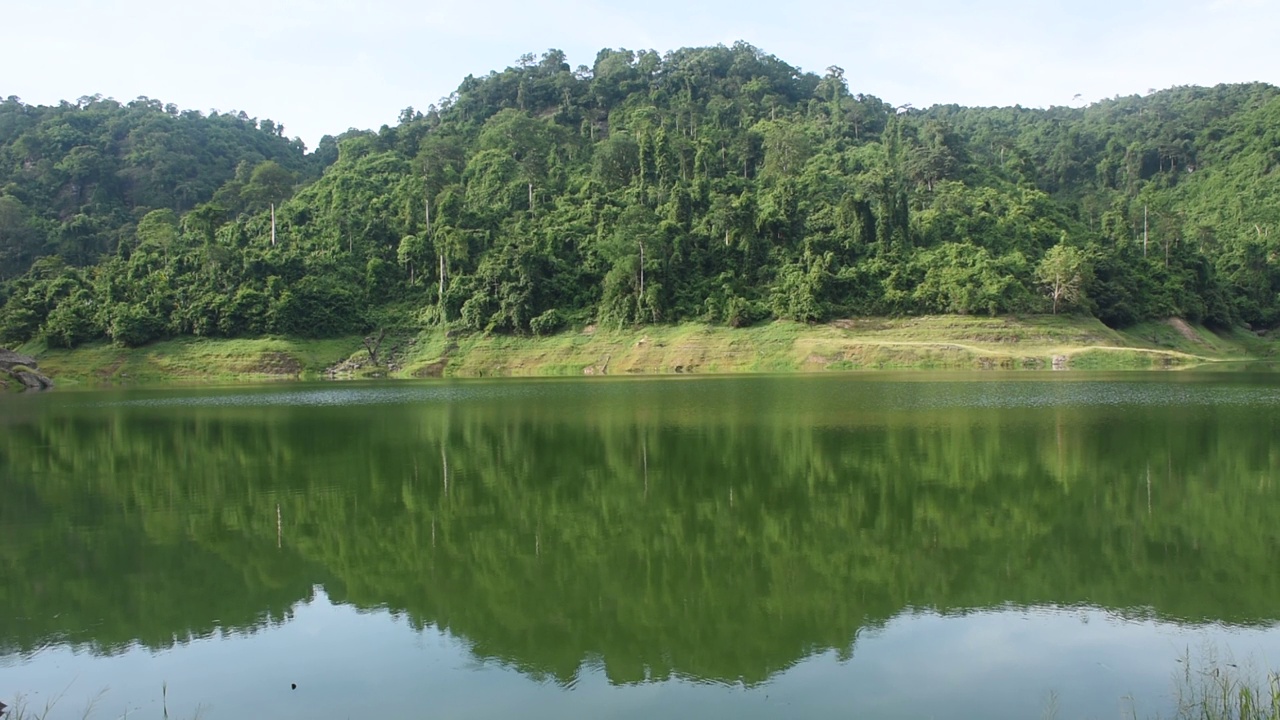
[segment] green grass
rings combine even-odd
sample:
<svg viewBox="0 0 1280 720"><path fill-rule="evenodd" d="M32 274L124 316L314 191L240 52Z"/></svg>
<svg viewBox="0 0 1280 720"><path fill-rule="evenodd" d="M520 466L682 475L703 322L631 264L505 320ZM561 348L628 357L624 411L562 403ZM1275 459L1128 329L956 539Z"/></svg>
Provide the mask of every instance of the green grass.
<svg viewBox="0 0 1280 720"><path fill-rule="evenodd" d="M8 371L0 370L0 393L7 392L20 392L26 388L15 376L11 375Z"/></svg>
<svg viewBox="0 0 1280 720"><path fill-rule="evenodd" d="M62 704L67 690L65 690L36 707L31 706L24 697L20 695L14 699L13 704L3 716L5 720L47 720L54 716L55 709L59 710L57 717L75 717L75 714L62 713L58 707ZM107 689L104 688L88 701L85 706L79 713L80 720L92 720L100 716L97 708L107 694ZM167 704L167 682L163 682L161 690L161 718L167 720L171 718ZM198 705L192 720L198 720L206 710ZM125 720L131 715L126 711L125 715L119 716L121 720Z"/></svg>
<svg viewBox="0 0 1280 720"><path fill-rule="evenodd" d="M577 330L546 338L474 335L458 338L450 353L439 339L421 342L419 353L406 364L407 373L446 360L445 373L458 376L536 375L776 372L883 369L1049 369L1056 356L1077 369L1164 368L1262 355L1258 347L1247 348L1235 337L1220 337L1199 329L1208 339L1199 345L1149 342L1139 334L1116 332L1091 319L1064 316L1000 317L935 316L907 318L865 318L812 326L781 321L739 330L695 324L624 329ZM1168 325L1169 332L1181 338L1177 330Z"/></svg>
<svg viewBox="0 0 1280 720"><path fill-rule="evenodd" d="M1154 348L1193 354L1230 354L1234 351L1238 350L1228 338L1216 335L1202 327L1173 321L1143 323L1126 329L1125 334L1134 341L1148 345Z"/></svg>
<svg viewBox="0 0 1280 720"><path fill-rule="evenodd" d="M858 318L817 325L780 321L739 329L693 323L635 328L578 328L548 337L494 335L430 329L398 328L383 341L383 356L396 360L393 370L365 365L351 374L358 376L426 377L443 375L459 377L812 372L890 369L1001 370L1054 368L1056 362L1076 370L1174 368L1236 360L1276 357L1280 344L1242 330L1219 334L1177 321L1147 323L1117 332L1092 319L1062 315L1056 316ZM241 340L179 339L128 350L100 343L70 351L31 346L19 348L38 357L41 369L61 386L126 382L214 382L241 379L316 377L343 360L368 358L359 336L326 340L267 338Z"/></svg>
<svg viewBox="0 0 1280 720"><path fill-rule="evenodd" d="M1268 673L1264 680L1226 664L1218 664L1210 668L1198 670L1188 667L1183 680L1178 685L1176 719L1181 720L1280 720L1280 674Z"/></svg>
<svg viewBox="0 0 1280 720"><path fill-rule="evenodd" d="M245 378L264 379L288 379L318 375L326 368L346 358L361 346L359 339L353 337L319 340L268 337L255 339L202 339L186 338L154 343L141 348L120 348L103 343L67 350L24 346L23 351L38 354L41 371L53 378L60 385L163 382L212 382Z"/></svg>
<svg viewBox="0 0 1280 720"><path fill-rule="evenodd" d="M1173 678L1172 686L1173 718L1177 720L1280 720L1280 673L1272 672L1260 673L1249 666L1219 659L1211 648L1204 658L1193 661L1190 651L1185 652L1177 661L1182 669ZM1121 717L1136 720L1141 717L1163 718L1163 714L1145 715L1138 712L1142 698L1126 697ZM1041 718L1052 720L1058 717L1060 697L1056 693L1050 691Z"/></svg>
<svg viewBox="0 0 1280 720"><path fill-rule="evenodd" d="M38 707L32 707L22 695L14 699L13 707L8 708L7 713L3 716L7 720L46 720L52 716L55 709L64 699L66 688L61 693L47 700ZM81 720L87 720L93 716L97 705L107 692L103 690L90 699L80 714Z"/></svg>
<svg viewBox="0 0 1280 720"><path fill-rule="evenodd" d="M1117 349L1113 350L1085 349L1071 355L1069 362L1072 369L1081 370L1125 370L1170 369L1201 363L1203 359L1189 357L1158 351L1139 349Z"/></svg>

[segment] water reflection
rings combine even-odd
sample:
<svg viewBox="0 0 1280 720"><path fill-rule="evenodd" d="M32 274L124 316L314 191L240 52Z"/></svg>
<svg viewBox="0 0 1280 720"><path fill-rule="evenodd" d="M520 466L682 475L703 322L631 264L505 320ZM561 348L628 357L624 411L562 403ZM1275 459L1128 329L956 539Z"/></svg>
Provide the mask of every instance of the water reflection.
<svg viewBox="0 0 1280 720"><path fill-rule="evenodd" d="M116 656L208 645L234 669L241 640L301 651L278 640L310 609L325 617L318 635L379 620L348 648L372 656L397 633L445 644L444 661L518 674L583 699L584 677L614 687L711 685L755 695L782 681L858 670L882 690L920 674L942 652L954 697L979 671L1018 672L1027 687L1075 682L1086 659L1061 648L1092 637L1093 663L1140 663L1142 652L1173 658L1172 645L1129 640L1121 628L1143 628L1144 637L1247 630L1256 641L1276 620L1278 530L1276 391L1270 380L1241 376L1151 381L1140 375L1122 380L1051 382L856 381L839 378L718 379L698 381L473 383L66 395L20 406L0 439L0 568L0 652L11 667L43 669L67 651ZM984 663L942 648L946 631ZM929 694L902 689L917 707ZM1149 685L1141 668L1122 677Z"/></svg>

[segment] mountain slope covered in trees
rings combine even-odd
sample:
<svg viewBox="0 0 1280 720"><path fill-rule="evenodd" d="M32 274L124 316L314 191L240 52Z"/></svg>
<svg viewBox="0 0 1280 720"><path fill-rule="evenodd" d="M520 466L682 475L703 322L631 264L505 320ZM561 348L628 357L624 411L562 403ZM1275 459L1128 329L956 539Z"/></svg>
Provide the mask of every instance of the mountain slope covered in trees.
<svg viewBox="0 0 1280 720"><path fill-rule="evenodd" d="M70 264L88 265L132 242L138 220L152 209L166 209L182 215L213 199L235 210L255 210L253 202L240 202L238 191L255 178L292 184L318 176L320 153L307 157L300 141L284 139L284 128L270 120L257 121L242 113L204 115L143 97L124 105L95 95L52 107L27 106L14 96L0 103L0 280L23 272L40 256L57 254Z"/></svg>
<svg viewBox="0 0 1280 720"><path fill-rule="evenodd" d="M1280 89L1263 84L1179 88L1076 108L898 108L854 91L841 68L808 74L746 44L669 52L600 51L593 66L572 69L558 50L462 83L455 94L422 112L406 108L395 127L327 139L309 156L269 122L97 100L59 108L31 108L11 99L0 113L0 250L11 273L0 318L0 341L44 340L65 347L102 337L131 346L165 336L334 335L380 326L446 324L484 331L540 334L591 321L613 326L695 320L738 326L777 317L810 322L851 315L1087 311L1113 326L1178 315L1214 326L1274 327L1280 318ZM129 142L149 122L170 128L150 156Z"/></svg>

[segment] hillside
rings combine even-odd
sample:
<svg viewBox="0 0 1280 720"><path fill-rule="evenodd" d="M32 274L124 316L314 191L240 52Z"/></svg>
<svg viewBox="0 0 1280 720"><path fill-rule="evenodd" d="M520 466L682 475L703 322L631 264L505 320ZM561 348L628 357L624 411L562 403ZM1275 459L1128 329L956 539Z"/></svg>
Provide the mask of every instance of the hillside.
<svg viewBox="0 0 1280 720"><path fill-rule="evenodd" d="M283 198L293 184L318 178L322 153L306 156L300 142L284 138L284 127L269 120L259 121L242 112L204 115L143 97L124 104L97 96L49 107L26 105L14 96L0 103L0 281L23 273L39 258L53 254L74 265L89 265L135 244L138 221L152 210L166 210L183 216L203 204L221 205L228 213L256 212Z"/></svg>
<svg viewBox="0 0 1280 720"><path fill-rule="evenodd" d="M747 44L668 52L601 51L592 67L571 68L558 50L462 83L454 95L423 113L407 107L396 126L346 135L305 156L273 123L92 99L77 106L33 109L10 100L0 120L0 250L23 274L5 284L0 340L66 347L102 340L133 347L166 338L338 337L380 329L408 332L431 327L515 336L552 334L593 324L608 330L692 322L741 328L778 319L814 324L846 317L1070 312L1095 317L1114 329L1176 316L1217 329L1276 327L1280 308L1280 88L1261 84L1178 88L1076 108L894 108L851 87L840 67L808 74ZM57 138L96 114L179 128L219 128L254 142L204 163L204 155L143 153L127 141L142 130ZM71 170L76 161L107 157L91 171Z"/></svg>

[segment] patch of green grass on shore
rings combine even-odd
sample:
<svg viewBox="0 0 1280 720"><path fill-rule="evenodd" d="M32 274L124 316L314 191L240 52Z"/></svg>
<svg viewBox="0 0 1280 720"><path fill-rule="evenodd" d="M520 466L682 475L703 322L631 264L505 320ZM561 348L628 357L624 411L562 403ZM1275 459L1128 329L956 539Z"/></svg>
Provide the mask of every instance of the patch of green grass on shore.
<svg viewBox="0 0 1280 720"><path fill-rule="evenodd" d="M67 689L48 699L40 707L33 707L24 696L19 695L13 699L13 706L8 708L4 716L5 720L47 720L55 716L54 712L63 701ZM90 698L78 715L83 720L92 720L100 715L97 708L109 691L105 688ZM162 715L166 720L171 717L167 702L167 682L162 682L160 699ZM204 706L197 706L191 720L198 720L204 715ZM66 717L66 714L61 713L55 717ZM124 717L129 716L127 711Z"/></svg>
<svg viewBox="0 0 1280 720"><path fill-rule="evenodd" d="M1218 335L1201 326L1197 326L1174 319L1169 320L1145 322L1125 329L1123 335L1133 344L1151 348L1202 356L1227 356L1240 354L1242 349L1237 338L1233 339L1230 335Z"/></svg>
<svg viewBox="0 0 1280 720"><path fill-rule="evenodd" d="M744 329L733 329L689 323L679 325L621 329L589 328L542 338L475 334L458 337L453 343L444 372L449 375L468 376L532 375L601 375L760 372L788 372L824 369L820 367L807 367L804 341L836 337L830 326L807 326L793 323L777 322ZM437 361L445 355L437 353L431 360Z"/></svg>
<svg viewBox="0 0 1280 720"><path fill-rule="evenodd" d="M72 350L23 347L24 352L38 352L41 370L61 385L163 382L212 382L244 378L249 379L293 378L313 376L351 355L360 345L359 339L352 337L319 340L267 337L252 339L225 339L185 338L158 342L139 348L120 348L104 343L83 346Z"/></svg>
<svg viewBox="0 0 1280 720"><path fill-rule="evenodd" d="M833 324L853 334L889 340L925 342L953 342L979 345L993 349L1016 346L1047 348L1061 346L1078 346L1102 344L1116 345L1121 336L1095 319L1066 315L1028 316L957 316L927 316L900 318L871 318L837 321Z"/></svg>
<svg viewBox="0 0 1280 720"><path fill-rule="evenodd" d="M1218 657L1212 648L1206 657L1196 658L1188 651L1178 660L1183 670L1174 678L1174 690L1176 706L1174 717L1178 720L1280 720L1280 674L1274 671L1259 671L1252 662L1236 662Z"/></svg>
<svg viewBox="0 0 1280 720"><path fill-rule="evenodd" d="M943 316L849 319L814 325L777 321L739 329L695 323L627 328L585 327L546 337L498 335L431 328L418 331L402 329L383 343L382 360L394 357L394 368L364 365L353 376L458 377L815 372L887 369L1003 370L1052 368L1055 364L1079 370L1178 368L1227 360L1276 357L1280 344L1242 329L1221 334L1173 320L1116 331L1091 318L1060 316ZM177 339L128 350L98 343L68 351L29 345L20 349L39 358L41 369L61 384L102 384L124 382L215 382L227 380L314 377L346 359L366 360L366 352L358 335L328 340L308 340L272 337L255 339Z"/></svg>
<svg viewBox="0 0 1280 720"><path fill-rule="evenodd" d="M767 372L814 372L828 370L913 369L1048 369L1058 357L1075 369L1173 368L1210 361L1260 355L1257 348L1246 350L1234 336L1220 337L1196 328L1205 338L1202 342L1175 347L1166 338L1163 347L1134 334L1114 331L1094 319L1065 316L1005 317L937 316L900 318L861 318L816 325L779 321L741 329L735 329L691 323L630 329L587 328L544 338L476 334L460 336L447 343L437 338L419 345L423 351L406 366L406 374L430 365L439 373L457 376L644 374ZM1168 331L1181 337L1171 325Z"/></svg>
<svg viewBox="0 0 1280 720"><path fill-rule="evenodd" d="M1231 666L1219 666L1206 670L1188 669L1185 679L1178 686L1178 706L1175 717L1179 720L1280 720L1280 674L1268 673L1264 679L1251 676Z"/></svg>
<svg viewBox="0 0 1280 720"><path fill-rule="evenodd" d="M1199 358L1153 350L1132 348L1087 348L1070 354L1068 362L1071 369L1080 370L1132 370L1173 369L1204 362Z"/></svg>

